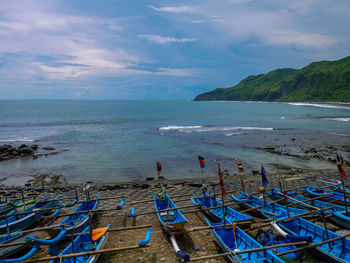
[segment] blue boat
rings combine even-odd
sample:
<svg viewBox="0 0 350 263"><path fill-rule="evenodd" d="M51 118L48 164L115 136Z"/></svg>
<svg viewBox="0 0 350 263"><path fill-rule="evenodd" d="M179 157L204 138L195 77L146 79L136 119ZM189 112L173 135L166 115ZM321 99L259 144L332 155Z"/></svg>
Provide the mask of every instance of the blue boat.
<svg viewBox="0 0 350 263"><path fill-rule="evenodd" d="M8 234L4 234L0 236L0 244L7 244L5 245L16 243L24 243L24 244L8 246L0 249L0 258L6 258L30 246L32 246L31 242L26 244L23 242L27 240L25 239L31 235L35 235L37 233L35 232L24 234L20 233L20 230L17 230ZM59 212L60 208L58 208L54 213L54 214ZM32 250L29 252L33 252Z"/></svg>
<svg viewBox="0 0 350 263"><path fill-rule="evenodd" d="M235 235L232 225L221 226L215 227L219 223L212 223L206 219L209 226L214 226L211 230L214 236L215 240L222 250L222 251L226 253L231 253L226 257L232 262L247 263L258 262L281 263L285 262L281 259L268 250L262 250L258 251L239 254L233 253L238 250L242 251L243 250L255 248L260 248L264 247L251 237L238 227L235 228Z"/></svg>
<svg viewBox="0 0 350 263"><path fill-rule="evenodd" d="M328 230L309 221L300 217L296 218L288 218L286 210L282 210L282 213L277 216L279 218L285 218L283 221L278 223L278 225L289 233L293 235L299 240L303 239L308 241L312 243L317 243L328 240L327 235L327 231L330 239L341 236L332 231ZM328 262L350 262L350 240L346 238L345 239L336 241L330 243L315 247L311 249L319 258ZM265 217L272 219L277 217L264 213Z"/></svg>
<svg viewBox="0 0 350 263"><path fill-rule="evenodd" d="M37 220L42 216L50 212L49 208L53 208L58 204L59 200L47 200L49 199L47 196L46 200L41 201L36 203L24 211L27 213L23 214L13 215L6 218L0 222L0 234L8 234L14 231L18 230L22 230L30 226ZM58 196L56 199L60 197Z"/></svg>
<svg viewBox="0 0 350 263"><path fill-rule="evenodd" d="M231 223L236 221L240 221L240 225L241 227L245 220L248 226L251 224L251 219L253 219L253 217L246 215L235 210L227 206L225 208L225 219L229 222ZM211 197L208 193L204 193L204 195L200 197L199 197L192 193L193 197L194 198L191 198L192 203L196 205L198 205L202 208L207 208L219 206L222 206L222 202L218 201L218 200ZM215 208L211 209L206 209L202 211L205 213L212 219L216 222L221 222L223 217L223 209L221 208Z"/></svg>
<svg viewBox="0 0 350 263"><path fill-rule="evenodd" d="M2 215L14 210L15 212L15 210L8 202L10 201L2 201L4 202L0 202L0 215ZM16 200L12 202L15 204L19 204L17 203L21 200Z"/></svg>
<svg viewBox="0 0 350 263"><path fill-rule="evenodd" d="M316 187L310 186L306 186L308 187L305 187L303 192L303 196L310 198L319 197L319 200L327 202L332 202L332 204L336 204L338 205L345 206L345 201L341 198L344 198L344 195L342 193L336 192L330 190L322 189L317 189ZM347 203L350 204L350 199L349 195L346 195Z"/></svg>
<svg viewBox="0 0 350 263"><path fill-rule="evenodd" d="M89 223L89 211L91 212L90 216L92 217L93 216L93 212L97 209L99 204L99 200L102 196L100 194L96 200L86 201L80 204L73 212L73 213L82 212L84 213L74 214L70 215L63 220L60 224L61 227L49 229L46 230L46 231L52 239L53 238L57 237L58 234L64 230L66 231L66 235L73 233L80 232L84 229L86 228Z"/></svg>
<svg viewBox="0 0 350 263"><path fill-rule="evenodd" d="M241 191L240 197L236 197L232 195L231 196L234 201L238 203L243 207L248 209L256 207L260 207L251 212L256 213L264 217L276 217L285 211L285 207L276 203L272 203L267 200L243 193ZM290 216L292 216L308 212L307 210L297 208L289 207L288 208Z"/></svg>
<svg viewBox="0 0 350 263"><path fill-rule="evenodd" d="M297 202L291 199L287 199L289 203L297 204L293 207L297 207L309 210L314 210L312 207L308 206L309 205L316 207L321 209L333 206L333 208L324 212L328 212L333 211L339 212L343 211L345 208L344 206L336 205L328 203L323 201L317 200L310 200L306 197L298 194L296 193L288 193L287 191L286 195L293 197L292 198L297 200L301 202L305 202L308 205L303 204ZM284 197L280 194L280 190L276 188L277 189L273 189L270 193L271 194L270 198L274 200L275 200L283 198ZM283 199L278 203L283 204L285 204L284 203Z"/></svg>
<svg viewBox="0 0 350 263"><path fill-rule="evenodd" d="M330 230L326 231L324 228L311 222L299 217L300 218L287 218L283 221L279 222L279 226L294 235L305 236L309 236L313 239L311 244L313 244L325 241L336 238L341 236ZM350 262L350 240L347 238L343 238L338 240L315 247L311 248L311 251L323 261L332 262ZM327 232L328 232L328 238L327 236Z"/></svg>
<svg viewBox="0 0 350 263"><path fill-rule="evenodd" d="M167 193L164 193L164 197L162 198L158 198L155 194L154 197L155 203L155 207L159 221L160 221L162 227L167 233L179 235L183 233L185 224L187 223L187 219L184 216L179 209L176 209L176 206ZM162 211L163 209L174 208L174 210L172 210Z"/></svg>
<svg viewBox="0 0 350 263"><path fill-rule="evenodd" d="M185 261L189 261L190 259L189 255L185 254L179 247L175 238L182 235L184 231L184 227L187 222L187 220L178 208L176 210L176 206L167 193L161 192L157 195L158 196L154 195L155 207L159 221L164 231L169 234L170 240L177 256L181 258ZM163 210L168 209L169 207L172 210L162 211ZM173 210L171 208L175 208Z"/></svg>
<svg viewBox="0 0 350 263"><path fill-rule="evenodd" d="M73 242L68 245L58 256L62 255L66 255L75 253L79 253L93 251L97 251L102 250L108 238L108 231L102 237L95 241L93 241L90 232L90 225L84 229L82 234L75 238ZM60 262L65 263L73 263L77 262L92 263L97 261L99 254L94 255L86 256L81 256L73 258L67 258L60 260L53 260L49 263L56 263ZM108 223L107 227L111 226Z"/></svg>

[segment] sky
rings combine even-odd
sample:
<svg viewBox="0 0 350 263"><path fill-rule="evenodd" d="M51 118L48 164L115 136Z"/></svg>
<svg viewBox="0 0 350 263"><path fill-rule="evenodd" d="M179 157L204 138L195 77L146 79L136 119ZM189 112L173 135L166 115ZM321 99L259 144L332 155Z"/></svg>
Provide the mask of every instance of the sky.
<svg viewBox="0 0 350 263"><path fill-rule="evenodd" d="M265 73L277 68L301 68L314 61L325 60L334 60L350 55L350 0L188 0L184 1L178 0L161 1L153 0L49 0L18 0L12 1L0 0L0 99L192 99L200 93L209 91L216 88L231 87L247 76Z"/></svg>

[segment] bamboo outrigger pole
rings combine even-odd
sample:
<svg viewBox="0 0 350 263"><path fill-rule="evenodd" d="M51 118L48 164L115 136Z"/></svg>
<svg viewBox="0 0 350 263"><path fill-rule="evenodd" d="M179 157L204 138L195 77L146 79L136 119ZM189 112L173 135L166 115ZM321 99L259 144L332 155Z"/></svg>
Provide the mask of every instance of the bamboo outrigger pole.
<svg viewBox="0 0 350 263"><path fill-rule="evenodd" d="M296 242L281 244L268 246L255 248L243 250L234 251L230 250L232 251L228 253L223 253L215 255L203 256L201 257L191 258L190 261L198 261L215 258L224 256L233 255L238 255L240 254L254 252L266 250L283 247L290 246L304 245L308 243L305 241L299 241L301 242Z"/></svg>
<svg viewBox="0 0 350 263"><path fill-rule="evenodd" d="M138 245L134 245L134 246L123 247L119 248L115 248L103 249L96 251L83 252L79 253L69 254L65 255L51 256L40 258L29 260L24 262L29 263L42 262L46 261L57 260L59 263L61 259L72 258L78 257L95 255L104 253L108 253L120 251L136 249L141 248L148 247L148 245L144 245L142 246Z"/></svg>
<svg viewBox="0 0 350 263"><path fill-rule="evenodd" d="M146 228L150 228L153 226L151 225L142 225L138 226L133 226L118 228L108 228L106 232L116 232L121 231L134 230ZM7 244L0 244L0 248L5 247L7 247L21 245L30 244L28 243L35 242L32 240L28 242L19 242ZM83 232L81 233L73 233L72 236L78 236L78 235L90 233L91 232ZM65 236L69 236L72 234L66 234L68 235L63 235Z"/></svg>
<svg viewBox="0 0 350 263"><path fill-rule="evenodd" d="M338 240L343 239L350 236L350 233L331 239L328 239L328 240L313 244L299 248L292 250L287 251L276 254L277 256L281 256L296 252L306 249L319 246L325 244L333 242Z"/></svg>

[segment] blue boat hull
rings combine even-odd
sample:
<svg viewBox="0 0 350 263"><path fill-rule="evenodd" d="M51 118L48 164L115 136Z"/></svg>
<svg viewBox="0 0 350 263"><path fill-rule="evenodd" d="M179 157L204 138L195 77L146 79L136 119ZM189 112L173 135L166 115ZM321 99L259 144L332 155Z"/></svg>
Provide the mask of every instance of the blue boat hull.
<svg viewBox="0 0 350 263"><path fill-rule="evenodd" d="M227 258L232 262L242 263L243 262L260 262L279 263L283 263L284 261L275 255L269 250L265 251L258 251L240 254L238 255L233 254L234 249L243 250L262 247L262 245L260 244L238 227L236 227L235 234L234 236L233 232L233 228L228 225L227 224L227 228L223 227L219 227L213 228L211 230L216 242L225 253L231 253ZM207 220L207 223L211 226L215 226L215 224L211 223Z"/></svg>

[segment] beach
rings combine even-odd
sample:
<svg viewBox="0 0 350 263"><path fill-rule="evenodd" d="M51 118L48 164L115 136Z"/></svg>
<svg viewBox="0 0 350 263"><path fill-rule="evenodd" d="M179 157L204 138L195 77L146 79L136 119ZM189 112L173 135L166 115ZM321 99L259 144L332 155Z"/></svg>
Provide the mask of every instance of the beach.
<svg viewBox="0 0 350 263"><path fill-rule="evenodd" d="M169 238L162 230L154 210L154 201L146 202L134 205L135 215L130 217L132 202L140 202L153 199L153 195L159 192L159 183L162 183L165 190L173 199L177 206L186 206L191 205L190 196L193 193L201 195L201 181L196 179L178 180L161 179L149 182L143 181L137 181L128 183L108 184L89 183L89 192L92 200L100 195L104 198L116 198L107 200L101 200L98 209L111 209L120 204L120 195L124 198L125 203L122 209L100 213L96 213L92 221L94 227L102 227L111 224L110 228L122 228L132 226L152 225L152 233L149 246L133 250L102 254L99 262L181 262L172 248ZM210 230L187 232L178 241L180 248L192 258L221 253L214 240ZM315 185L313 174L285 175L268 175L269 184L266 188L271 189L280 186L279 180L281 179L285 191L303 187L307 185ZM112 232L111 231L105 248L123 247L137 245L139 241L145 237L146 229L138 229ZM78 190L79 201L85 198L86 193L82 191L82 185L61 185L47 186L45 191L53 197L59 194L76 199L75 190ZM201 226L206 226L205 215L194 206L193 207L181 209L188 221L186 229L190 229ZM256 193L261 183L260 176L242 174L245 181L245 192L250 193ZM242 190L239 176L223 176L227 192L237 194ZM319 186L325 185L325 182L333 182L340 179L336 170L322 173L315 173ZM207 178L208 183L216 185L216 193L220 194L220 189L218 177ZM41 192L41 186L27 188L26 193L32 195ZM349 232L327 223L329 229L342 234ZM18 191L11 187L2 186L2 194ZM43 248L34 257L40 258L47 255L47 249ZM306 254L302 257L306 257L304 262L321 262ZM223 258L214 258L202 262L228 262ZM230 200L229 194L224 198L232 208L239 209ZM62 219L58 218L57 220L51 221L49 225L54 225ZM72 207L60 213L72 211ZM194 250L193 246L198 246L200 250ZM152 212L146 215L136 216L148 212ZM252 224L252 228L260 224ZM254 236L256 232L249 233ZM321 221L317 222L322 225Z"/></svg>

